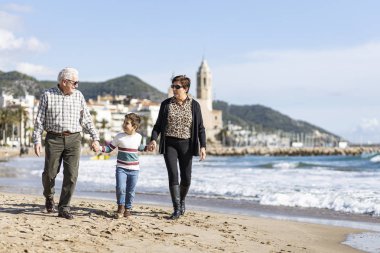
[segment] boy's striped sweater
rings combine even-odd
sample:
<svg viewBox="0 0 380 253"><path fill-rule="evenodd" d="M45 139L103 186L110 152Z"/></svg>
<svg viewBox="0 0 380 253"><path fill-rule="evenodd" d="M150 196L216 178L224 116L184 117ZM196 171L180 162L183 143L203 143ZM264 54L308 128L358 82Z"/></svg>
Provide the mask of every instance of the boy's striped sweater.
<svg viewBox="0 0 380 253"><path fill-rule="evenodd" d="M141 145L142 136L138 133L134 133L133 135L129 135L125 133L118 133L115 137L110 144L106 146L102 146L102 152L108 153L112 152L116 148L118 148L117 161L116 166L132 170L140 170L139 166L138 151L144 151L144 145Z"/></svg>

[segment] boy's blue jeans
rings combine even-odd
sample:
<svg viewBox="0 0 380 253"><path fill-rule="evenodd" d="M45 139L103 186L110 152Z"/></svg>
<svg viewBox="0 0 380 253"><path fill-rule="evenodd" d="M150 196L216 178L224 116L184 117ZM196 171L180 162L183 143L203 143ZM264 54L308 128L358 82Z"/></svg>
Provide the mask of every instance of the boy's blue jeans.
<svg viewBox="0 0 380 253"><path fill-rule="evenodd" d="M124 205L126 209L130 209L132 208L132 204L135 196L135 190L138 179L139 174L139 170L130 170L119 167L117 167L116 170L116 188L117 204L120 205Z"/></svg>

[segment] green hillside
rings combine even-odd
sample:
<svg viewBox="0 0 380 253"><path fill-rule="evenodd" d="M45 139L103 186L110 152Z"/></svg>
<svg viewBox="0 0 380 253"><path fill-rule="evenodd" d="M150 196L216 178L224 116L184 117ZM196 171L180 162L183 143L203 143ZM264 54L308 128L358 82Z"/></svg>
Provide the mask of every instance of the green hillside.
<svg viewBox="0 0 380 253"><path fill-rule="evenodd" d="M317 130L317 131L337 137L339 137L321 128L303 121L293 119L279 112L267 107L260 105L231 105L226 102L222 101L213 101L213 107L214 109L223 111L223 120L224 124L231 122L231 123L243 126L254 126L256 130L269 132L272 131L276 131L280 130L284 132L295 133L312 133Z"/></svg>
<svg viewBox="0 0 380 253"><path fill-rule="evenodd" d="M137 98L145 98L158 102L166 98L166 95L155 88L144 82L140 79L132 75L126 75L103 82L80 82L79 89L82 92L86 99L95 98L99 95L126 95ZM38 98L43 89L53 87L58 83L55 81L39 81L34 78L15 71L5 73L0 71L0 89L16 96L24 95L26 90L30 94L34 95Z"/></svg>
<svg viewBox="0 0 380 253"><path fill-rule="evenodd" d="M87 97L92 98L96 98L97 95L109 94L114 95L126 95L137 98L144 98L159 102L166 98L166 94L162 93L157 89L146 83L137 77L132 75L126 75L100 83L81 83L80 88L83 93Z"/></svg>
<svg viewBox="0 0 380 253"><path fill-rule="evenodd" d="M42 90L38 81L34 78L16 71L8 72L4 72L0 71L0 92L3 91L7 93L12 94L16 97L25 95L25 93L27 93L35 95L41 92Z"/></svg>

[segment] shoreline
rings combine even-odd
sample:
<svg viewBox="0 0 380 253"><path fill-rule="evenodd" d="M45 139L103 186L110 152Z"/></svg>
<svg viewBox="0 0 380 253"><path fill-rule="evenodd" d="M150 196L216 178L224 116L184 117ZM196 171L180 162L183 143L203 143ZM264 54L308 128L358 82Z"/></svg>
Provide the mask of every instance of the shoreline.
<svg viewBox="0 0 380 253"><path fill-rule="evenodd" d="M211 147L207 149L207 154L217 156L239 156L246 155L269 156L359 156L363 154L373 154L380 153L380 147L349 147L345 148L329 147L305 147L301 148L289 147L278 147L274 148L264 147Z"/></svg>
<svg viewBox="0 0 380 253"><path fill-rule="evenodd" d="M333 210L320 208L313 208L282 206L263 205L249 200L239 200L219 198L196 197L189 194L186 201L188 210L218 213L225 215L240 215L292 221L303 221L315 224L324 224L334 226L339 226L353 228L365 229L373 231L380 231L380 216L373 216L368 214L364 214L341 212ZM169 194L157 194L136 192L135 201L136 204L157 206L169 208L172 206ZM84 192L76 191L73 198L104 201L109 201L115 204L115 192ZM0 187L0 193L9 194L25 194L37 197L42 197L42 185L40 189L17 190L16 188L11 189L8 187ZM57 187L57 199L61 187Z"/></svg>
<svg viewBox="0 0 380 253"><path fill-rule="evenodd" d="M289 147L277 147L273 148L265 147L226 147L210 145L207 149L207 155L218 156L242 156L246 155L265 156L359 156L365 154L380 154L380 146L368 147L349 147L345 148L329 147L305 147L301 148ZM0 147L0 161L6 161L14 157L20 156L20 148ZM87 147L82 147L81 155L88 155L93 156L96 154ZM33 147L28 147L28 154L24 154L21 156L35 156ZM159 155L158 152L143 152L139 155L146 155L144 154L152 155L156 154ZM44 156L44 150L43 148L41 156ZM111 153L110 155L116 155Z"/></svg>
<svg viewBox="0 0 380 253"><path fill-rule="evenodd" d="M0 238L0 252L13 251L18 252L27 250L27 252L54 251L65 252L64 249L74 252L178 252L322 252L363 252L342 244L349 234L365 232L366 230L276 219L242 215L190 210L176 222L165 219L171 214L171 207L167 206L136 203L134 209L135 215L130 219L113 219L111 215L116 205L114 201L85 198L73 196L72 209L75 216L74 220L67 220L57 217L57 213L49 214L44 211L44 198L40 196L0 192L0 227L2 231Z"/></svg>

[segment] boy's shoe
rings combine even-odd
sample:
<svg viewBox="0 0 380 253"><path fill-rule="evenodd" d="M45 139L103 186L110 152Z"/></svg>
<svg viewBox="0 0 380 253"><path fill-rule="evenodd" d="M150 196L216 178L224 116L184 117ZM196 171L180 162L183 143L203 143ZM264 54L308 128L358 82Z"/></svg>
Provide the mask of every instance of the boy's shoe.
<svg viewBox="0 0 380 253"><path fill-rule="evenodd" d="M122 218L123 216L124 210L124 208L125 210L124 205L118 205L118 209L115 213L114 217L117 219Z"/></svg>
<svg viewBox="0 0 380 253"><path fill-rule="evenodd" d="M124 213L124 217L127 218L131 216L132 216L131 209L125 209Z"/></svg>

